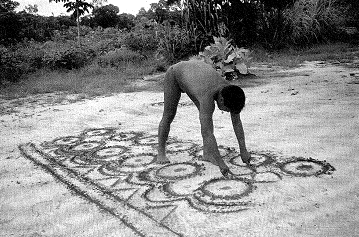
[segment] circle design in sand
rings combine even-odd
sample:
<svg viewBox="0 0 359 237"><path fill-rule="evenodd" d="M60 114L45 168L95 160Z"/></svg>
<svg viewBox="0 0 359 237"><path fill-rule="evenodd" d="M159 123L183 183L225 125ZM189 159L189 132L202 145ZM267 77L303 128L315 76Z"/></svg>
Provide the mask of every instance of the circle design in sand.
<svg viewBox="0 0 359 237"><path fill-rule="evenodd" d="M126 141L134 139L138 136L137 135L133 133L122 133L117 135L116 135L110 138L113 140L120 141Z"/></svg>
<svg viewBox="0 0 359 237"><path fill-rule="evenodd" d="M240 179L226 179L223 178L219 179L214 179L204 183L201 189L203 193L204 194L213 198L217 199L234 200L248 194L252 189L252 185Z"/></svg>
<svg viewBox="0 0 359 237"><path fill-rule="evenodd" d="M251 157L250 164L256 166L266 165L272 163L272 159L265 155L261 154L251 154ZM230 161L230 163L237 166L244 166L247 164L243 163L243 162L240 155L233 157Z"/></svg>
<svg viewBox="0 0 359 237"><path fill-rule="evenodd" d="M53 144L59 146L69 146L74 145L81 141L82 139L79 137L71 136L67 136L69 137L64 137L56 139L52 141Z"/></svg>
<svg viewBox="0 0 359 237"><path fill-rule="evenodd" d="M122 173L121 170L121 165L122 161L121 160L119 161L107 162L107 163L101 166L98 170L101 174L108 176L114 176L118 175Z"/></svg>
<svg viewBox="0 0 359 237"><path fill-rule="evenodd" d="M83 132L83 135L88 136L102 136L110 134L113 132L113 129L99 128L101 129L90 129Z"/></svg>
<svg viewBox="0 0 359 237"><path fill-rule="evenodd" d="M170 152L179 152L189 150L195 146L191 143L181 142L179 143L173 143L166 146L168 147L166 147L169 153Z"/></svg>
<svg viewBox="0 0 359 237"><path fill-rule="evenodd" d="M155 157L150 155L138 155L140 156L135 156L124 159L121 159L108 162L104 164L99 168L99 172L104 175L109 176L115 176L120 174L124 174L140 172L146 169L147 169L150 164L154 163L155 159Z"/></svg>
<svg viewBox="0 0 359 237"><path fill-rule="evenodd" d="M146 137L139 139L138 143L145 145L154 145L158 143L158 141L157 136L149 136L151 137Z"/></svg>
<svg viewBox="0 0 359 237"><path fill-rule="evenodd" d="M311 160L297 160L295 161L290 161L285 163L280 166L281 170L285 172L286 173L296 176L308 176L319 175L326 172L328 169L325 164L319 161Z"/></svg>
<svg viewBox="0 0 359 237"><path fill-rule="evenodd" d="M118 156L119 156L124 153L125 153L127 149L124 147L120 146L117 146L113 147L108 147L97 150L93 155L98 159L105 159L109 157Z"/></svg>
<svg viewBox="0 0 359 237"><path fill-rule="evenodd" d="M68 149L69 152L86 152L91 151L97 148L102 145L102 143L96 142L84 142L77 145L73 146Z"/></svg>
<svg viewBox="0 0 359 237"><path fill-rule="evenodd" d="M154 162L155 161L155 157L150 155L139 155L141 156L137 156L126 158L122 163L123 166L132 167L139 167L146 166Z"/></svg>
<svg viewBox="0 0 359 237"><path fill-rule="evenodd" d="M170 164L165 166L161 168L156 171L156 176L165 179L173 180L177 180L191 177L197 175L200 171L200 166L194 163L179 163L175 164Z"/></svg>

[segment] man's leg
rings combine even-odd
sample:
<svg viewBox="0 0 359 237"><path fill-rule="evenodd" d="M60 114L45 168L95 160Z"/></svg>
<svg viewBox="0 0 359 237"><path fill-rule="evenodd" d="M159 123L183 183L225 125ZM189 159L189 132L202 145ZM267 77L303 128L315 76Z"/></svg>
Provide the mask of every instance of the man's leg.
<svg viewBox="0 0 359 237"><path fill-rule="evenodd" d="M164 82L164 110L163 115L161 121L159 125L158 134L158 150L157 163L170 163L165 153L165 148L170 129L170 126L176 114L178 103L181 96L181 91L177 83L174 79L172 73L167 73ZM169 69L172 70L174 69Z"/></svg>

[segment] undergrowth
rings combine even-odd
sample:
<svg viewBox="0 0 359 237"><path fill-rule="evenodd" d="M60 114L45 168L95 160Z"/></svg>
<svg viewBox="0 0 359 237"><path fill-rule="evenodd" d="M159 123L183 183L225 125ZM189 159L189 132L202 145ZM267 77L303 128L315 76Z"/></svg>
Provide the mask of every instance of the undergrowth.
<svg viewBox="0 0 359 237"><path fill-rule="evenodd" d="M285 68L292 68L297 67L305 61L334 61L353 60L359 58L359 46L357 45L346 43L330 43L328 44L315 45L310 47L304 48L289 48L278 51L267 51L262 48L257 47L253 50L251 55L253 59L251 60L256 63L266 64L270 66L277 66Z"/></svg>
<svg viewBox="0 0 359 237"><path fill-rule="evenodd" d="M91 96L99 96L108 95L114 93L129 92L143 90L143 88L138 88L132 83L136 80L141 80L143 76L155 73L164 72L169 65L163 62L158 62L152 58L122 62L119 67L101 66L96 62L79 69L67 70L59 70L55 71L43 69L29 75L26 79L5 88L0 89L0 95L10 98L22 97L33 94L49 93L62 91L61 92L84 94ZM337 43L335 44L327 44L314 46L306 48L292 48L284 50L271 52L259 47L252 49L252 58L253 64L265 64L269 66L277 66L285 68L290 68L297 67L305 61L338 61L359 59L359 46L345 43ZM159 82L155 87L162 87ZM111 61L114 57L110 57Z"/></svg>

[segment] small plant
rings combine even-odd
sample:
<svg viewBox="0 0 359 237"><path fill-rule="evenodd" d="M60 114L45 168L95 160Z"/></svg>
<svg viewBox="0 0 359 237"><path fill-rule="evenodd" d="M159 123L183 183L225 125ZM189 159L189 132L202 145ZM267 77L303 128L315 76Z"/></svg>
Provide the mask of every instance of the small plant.
<svg viewBox="0 0 359 237"><path fill-rule="evenodd" d="M147 58L151 56L158 48L159 41L157 35L158 34L157 29L157 25L156 21L143 19L143 21L137 23L131 32L127 33L124 38L122 43L131 50L139 53Z"/></svg>
<svg viewBox="0 0 359 237"><path fill-rule="evenodd" d="M231 41L226 39L223 37L214 37L214 43L206 47L203 52L200 52L200 56L206 63L210 64L224 77L229 80L237 79L239 74L248 74L248 68L251 60L250 56L250 52L248 49L235 47L231 44Z"/></svg>
<svg viewBox="0 0 359 237"><path fill-rule="evenodd" d="M125 48L119 48L121 49L116 49L107 53L99 57L98 58L98 64L102 67L111 67L118 68L125 67L129 64L138 64L142 62L145 58L145 57L138 53L129 49Z"/></svg>
<svg viewBox="0 0 359 237"><path fill-rule="evenodd" d="M84 46L74 46L70 43L66 44L60 44L53 42L48 42L44 44L43 48L46 52L43 58L43 62L45 67L52 69L67 69L69 70L74 69L78 69L84 66L92 60L96 56L95 52L91 48Z"/></svg>
<svg viewBox="0 0 359 237"><path fill-rule="evenodd" d="M178 26L171 26L167 21L158 27L159 31L158 35L159 37L159 45L158 52L157 56L162 56L167 62L173 63L182 59L194 53L195 49L194 46L194 42L192 42L185 29L182 29Z"/></svg>

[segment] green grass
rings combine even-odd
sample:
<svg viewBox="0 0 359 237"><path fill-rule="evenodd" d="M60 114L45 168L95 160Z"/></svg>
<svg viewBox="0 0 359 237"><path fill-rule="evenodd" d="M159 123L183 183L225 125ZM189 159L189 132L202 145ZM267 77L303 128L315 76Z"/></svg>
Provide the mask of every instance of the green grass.
<svg viewBox="0 0 359 237"><path fill-rule="evenodd" d="M90 97L95 96L100 96L115 93L136 91L136 88L131 85L134 80L140 79L144 76L156 72L157 63L152 60L148 60L138 64L129 63L119 68L102 68L95 63L78 70L62 71L57 71L41 70L30 75L26 78L17 83L7 86L6 88L0 89L0 95L9 99L23 97L28 95L58 92L66 92L76 94L85 94Z"/></svg>
<svg viewBox="0 0 359 237"><path fill-rule="evenodd" d="M305 61L343 61L352 60L359 57L359 45L355 45L346 43L334 43L332 44L328 44L316 45L309 48L294 48L286 49L279 51L272 52L268 52L260 48L254 49L252 55L254 63L261 63L266 64L270 66L278 66L286 68L290 68L297 67Z"/></svg>
<svg viewBox="0 0 359 237"><path fill-rule="evenodd" d="M144 90L161 90L161 82L156 82L146 87L137 87L131 83L135 80L140 79L145 75L155 73L159 63L152 59L148 59L140 63L130 63L117 68L104 68L100 67L95 63L78 70L64 71L50 71L42 70L30 75L25 79L15 84L10 85L5 88L0 89L0 95L4 98L16 98L34 94L38 94L56 92L65 92L85 95L88 97L108 95L113 93L130 92ZM275 52L269 52L259 48L252 49L253 64L257 63L266 64L270 66L279 66L285 68L290 68L297 67L305 61L340 61L344 62L359 58L359 45L356 46L344 43L319 45L303 49L287 49Z"/></svg>

